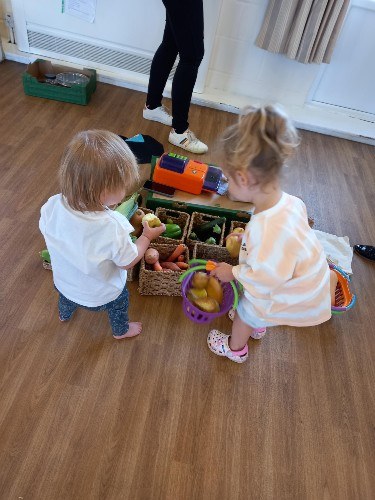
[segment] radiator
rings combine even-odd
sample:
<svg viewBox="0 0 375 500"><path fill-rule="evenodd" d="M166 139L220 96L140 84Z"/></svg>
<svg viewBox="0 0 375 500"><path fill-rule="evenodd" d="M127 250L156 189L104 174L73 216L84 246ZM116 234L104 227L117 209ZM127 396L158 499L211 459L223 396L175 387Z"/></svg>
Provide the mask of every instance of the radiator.
<svg viewBox="0 0 375 500"><path fill-rule="evenodd" d="M140 54L123 51L101 45L101 46L86 42L27 29L27 37L30 52L44 56L48 55L54 58L61 58L61 56L74 61L96 67L99 66L105 69L111 70L118 69L129 71L149 76L152 58ZM168 78L172 79L176 69L177 60Z"/></svg>

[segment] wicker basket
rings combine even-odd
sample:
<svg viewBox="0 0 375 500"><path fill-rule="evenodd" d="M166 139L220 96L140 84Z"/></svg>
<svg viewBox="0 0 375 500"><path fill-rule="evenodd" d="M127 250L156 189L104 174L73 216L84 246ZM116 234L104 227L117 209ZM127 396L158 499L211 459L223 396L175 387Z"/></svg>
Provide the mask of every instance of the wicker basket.
<svg viewBox="0 0 375 500"><path fill-rule="evenodd" d="M150 265L146 264L144 258L142 258L140 269L139 282L139 286L138 290L141 295L154 295L177 296L181 296L181 283L178 281L183 271L174 271L170 270L166 271L156 271L152 270ZM159 244L151 243L149 248L155 248L159 253L161 261L166 258L174 251L177 246L176 244ZM184 253L186 263L189 259L189 252L187 247Z"/></svg>
<svg viewBox="0 0 375 500"><path fill-rule="evenodd" d="M240 227L241 228L245 229L247 224L247 223L242 222L238 221L232 221L230 226L229 233L227 234L231 234L234 230L235 229Z"/></svg>
<svg viewBox="0 0 375 500"><path fill-rule="evenodd" d="M226 247L222 247L215 245L210 245L198 243L194 246L193 253L193 258L198 259L211 260L215 262L225 262L231 265L238 265L238 257L236 258L231 257Z"/></svg>
<svg viewBox="0 0 375 500"><path fill-rule="evenodd" d="M189 226L190 218L189 214L182 212L159 207L156 210L155 215L160 219L162 223L166 223L166 219L171 219L174 224L178 224L181 228L182 231L181 238L175 239L170 238L161 236L154 240L154 243L161 244L168 244L166 243L175 244L184 243L186 238Z"/></svg>
<svg viewBox="0 0 375 500"><path fill-rule="evenodd" d="M225 221L222 225L222 229L218 245L210 245L203 242L198 242L195 240L190 239L190 233L195 231L192 230L198 226L202 225L204 223L219 218L216 216L214 216L197 212L193 212L191 216L189 227L186 240L186 243L190 251L193 251L194 247L197 243L204 245L208 247L212 247L223 246L225 229Z"/></svg>
<svg viewBox="0 0 375 500"><path fill-rule="evenodd" d="M139 271L139 264L138 262L135 266L130 269L127 270L127 283L128 281L130 282L134 281L138 277Z"/></svg>

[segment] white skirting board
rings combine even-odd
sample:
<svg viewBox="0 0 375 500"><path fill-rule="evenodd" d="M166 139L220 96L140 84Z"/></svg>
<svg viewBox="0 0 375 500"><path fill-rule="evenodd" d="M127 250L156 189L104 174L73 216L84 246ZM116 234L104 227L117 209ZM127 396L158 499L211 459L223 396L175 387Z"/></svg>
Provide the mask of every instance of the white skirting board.
<svg viewBox="0 0 375 500"><path fill-rule="evenodd" d="M318 104L306 104L301 106L293 105L283 106L294 121L298 128L368 144L375 145L375 122L356 114L347 109L331 106L322 106ZM237 114L242 107L249 104L256 106L270 103L250 97L226 93L218 90L206 88L202 94L193 94L192 103ZM99 81L143 92L147 91L148 76L132 74L125 75L98 69L96 77ZM16 46L3 39L3 47L6 59L26 64L41 56L23 53L17 50ZM170 97L170 83L168 82L164 96ZM51 59L54 64L68 64L64 61ZM68 66L76 66L69 62Z"/></svg>

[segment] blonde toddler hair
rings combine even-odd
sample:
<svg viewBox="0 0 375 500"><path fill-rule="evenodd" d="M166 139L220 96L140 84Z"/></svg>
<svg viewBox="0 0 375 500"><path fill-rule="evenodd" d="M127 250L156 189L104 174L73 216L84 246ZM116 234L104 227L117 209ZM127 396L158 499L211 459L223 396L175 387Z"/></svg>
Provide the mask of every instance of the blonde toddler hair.
<svg viewBox="0 0 375 500"><path fill-rule="evenodd" d="M238 171L244 171L251 170L260 184L266 184L278 176L285 161L292 153L299 143L299 138L295 128L285 113L275 106L271 105L259 108L247 107L243 109L238 119L237 123L227 129L224 134L222 140L225 162L224 170L230 175Z"/></svg>
<svg viewBox="0 0 375 500"><path fill-rule="evenodd" d="M97 211L103 209L100 200L100 196L104 191L111 192L124 188L127 194L131 194L138 189L140 180L138 167L135 157L123 139L111 132L104 130L90 130L77 133L68 144L63 154L60 165L60 178L61 190L71 208L80 211Z"/></svg>

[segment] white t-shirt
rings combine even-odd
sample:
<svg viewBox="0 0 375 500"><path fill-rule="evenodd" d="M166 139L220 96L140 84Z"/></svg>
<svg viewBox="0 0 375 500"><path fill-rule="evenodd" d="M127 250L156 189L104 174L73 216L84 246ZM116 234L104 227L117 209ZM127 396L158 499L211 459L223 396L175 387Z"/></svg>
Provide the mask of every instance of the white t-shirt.
<svg viewBox="0 0 375 500"><path fill-rule="evenodd" d="M309 227L306 208L302 200L283 192L281 199L275 206L258 214L253 215L245 230L239 257L239 265L233 267L233 275L244 286L244 294L237 311L244 322L254 327L277 325L308 326L319 324L328 320L331 316L330 279L329 269L324 251L313 230Z"/></svg>
<svg viewBox="0 0 375 500"><path fill-rule="evenodd" d="M117 266L127 266L138 256L137 246L131 241L130 234L134 229L125 217L119 213L108 209L95 212L79 212L69 207L60 193L51 197L42 207L39 227L45 239L51 259L54 283L56 287L65 297L83 306L94 307L103 305L116 299L122 291L126 283L127 272Z"/></svg>

